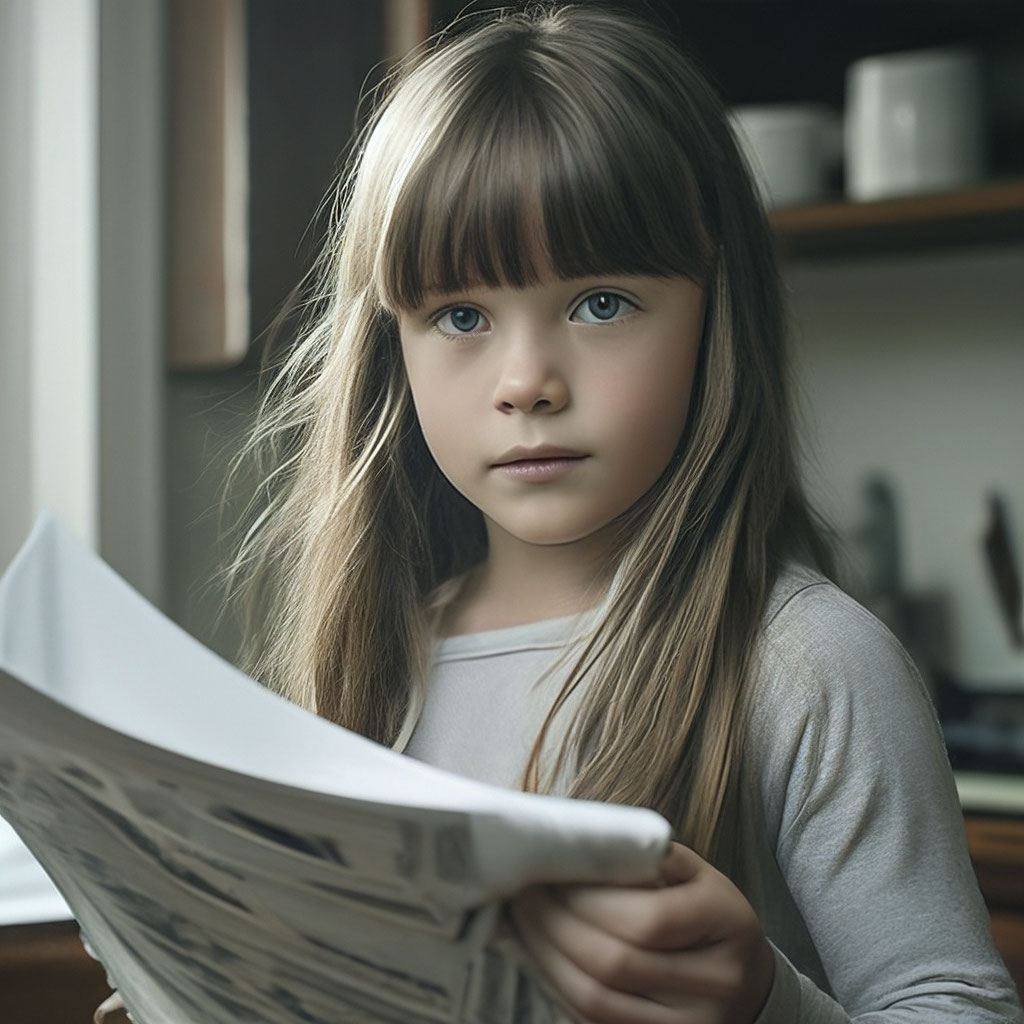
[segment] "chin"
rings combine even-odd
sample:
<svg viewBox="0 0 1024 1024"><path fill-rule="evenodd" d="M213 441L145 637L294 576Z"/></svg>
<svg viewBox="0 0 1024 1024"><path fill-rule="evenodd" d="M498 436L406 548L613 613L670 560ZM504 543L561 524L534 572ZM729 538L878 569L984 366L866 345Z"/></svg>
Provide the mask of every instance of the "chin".
<svg viewBox="0 0 1024 1024"><path fill-rule="evenodd" d="M585 526L553 523L549 520L538 523L524 524L497 524L508 534L523 543L538 546L552 547L569 545L587 540L599 531L604 524L589 525Z"/></svg>

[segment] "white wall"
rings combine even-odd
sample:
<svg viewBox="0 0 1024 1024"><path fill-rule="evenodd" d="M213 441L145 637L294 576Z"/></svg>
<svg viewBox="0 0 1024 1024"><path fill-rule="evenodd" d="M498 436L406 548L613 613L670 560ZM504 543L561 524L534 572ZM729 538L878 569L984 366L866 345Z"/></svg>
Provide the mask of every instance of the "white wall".
<svg viewBox="0 0 1024 1024"><path fill-rule="evenodd" d="M0 565L5 565L28 529L31 484L29 446L29 303L26 298L30 276L28 263L30 170L29 147L30 34L31 14L28 1L0 3Z"/></svg>
<svg viewBox="0 0 1024 1024"><path fill-rule="evenodd" d="M98 64L97 0L13 0L4 7L0 59L6 81L0 178L4 258L0 263L3 297L0 359L5 457L17 489L5 490L0 555L5 563L29 520L43 507L51 507L87 542L96 543L98 532L98 444L97 411L98 333L96 295L97 68Z"/></svg>
<svg viewBox="0 0 1024 1024"><path fill-rule="evenodd" d="M0 567L8 562L40 510L50 508L150 598L160 599L162 518L160 253L161 247L161 0L6 0L0 7L0 447Z"/></svg>
<svg viewBox="0 0 1024 1024"><path fill-rule="evenodd" d="M1024 689L1024 655L1011 650L987 574L981 546L986 494L994 489L1007 497L1017 554L1024 555L1024 247L1014 246L840 262L796 263L786 268L796 326L796 356L801 366L811 454L808 467L816 498L843 532L854 530L865 512L860 489L868 473L880 471L893 483L899 502L906 585L913 590L937 592L949 600L951 668L969 682L1002 684Z"/></svg>

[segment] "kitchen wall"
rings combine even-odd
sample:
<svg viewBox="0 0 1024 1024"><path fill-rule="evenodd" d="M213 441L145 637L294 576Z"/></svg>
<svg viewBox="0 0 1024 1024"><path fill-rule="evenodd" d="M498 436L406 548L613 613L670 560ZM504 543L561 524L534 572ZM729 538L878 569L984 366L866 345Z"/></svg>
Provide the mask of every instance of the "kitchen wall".
<svg viewBox="0 0 1024 1024"><path fill-rule="evenodd" d="M996 490L1006 498L1018 553L1024 543L1024 246L790 265L786 271L795 323L795 355L801 368L808 476L820 505L845 536L854 536L868 514L862 488L869 475L880 474L893 486L898 508L898 537L907 591L943 605L946 667L967 684L1024 687L1024 655L1011 650L982 555L981 536L986 523L986 494ZM850 582L857 583L859 567L854 564Z"/></svg>
<svg viewBox="0 0 1024 1024"><path fill-rule="evenodd" d="M219 575L230 555L233 539L232 507L222 507L224 484L233 460L243 444L256 402L251 372L235 369L218 373L168 374L165 385L166 472L165 485L166 498L164 548L166 610L182 626L226 658L234 659L240 642L240 623L233 606L225 606ZM237 492L243 504L249 495L244 486Z"/></svg>

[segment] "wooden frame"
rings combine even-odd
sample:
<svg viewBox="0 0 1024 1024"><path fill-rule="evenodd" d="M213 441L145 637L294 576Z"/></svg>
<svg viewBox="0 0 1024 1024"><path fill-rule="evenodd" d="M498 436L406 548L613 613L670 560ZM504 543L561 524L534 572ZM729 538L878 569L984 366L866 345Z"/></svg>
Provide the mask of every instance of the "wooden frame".
<svg viewBox="0 0 1024 1024"><path fill-rule="evenodd" d="M247 92L244 0L178 0L168 5L169 168L168 363L172 369L213 369L235 365L245 356L249 345Z"/></svg>

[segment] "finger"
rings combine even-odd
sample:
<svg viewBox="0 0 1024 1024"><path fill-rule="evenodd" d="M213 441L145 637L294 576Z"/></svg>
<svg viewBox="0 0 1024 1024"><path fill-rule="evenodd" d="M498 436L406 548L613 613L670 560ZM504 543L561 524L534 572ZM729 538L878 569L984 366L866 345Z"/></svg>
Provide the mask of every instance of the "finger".
<svg viewBox="0 0 1024 1024"><path fill-rule="evenodd" d="M724 922L714 888L697 879L687 882L654 890L624 887L572 886L553 887L552 895L569 910L592 925L640 948L655 951L684 950L706 945L717 940Z"/></svg>
<svg viewBox="0 0 1024 1024"><path fill-rule="evenodd" d="M543 890L534 892L526 908L532 922L544 933L545 937L582 970L608 987L626 993L645 995L651 990L673 985L675 976L671 957L665 954L649 952L630 943L578 916Z"/></svg>
<svg viewBox="0 0 1024 1024"><path fill-rule="evenodd" d="M521 896L510 905L510 915L523 943L540 973L566 1004L575 1017L581 1017L595 1024L679 1024L679 1013L641 996L612 988L590 973L577 961L589 959L586 937L570 936L566 948L567 934L554 917L564 922L564 917L553 901L548 900L538 891Z"/></svg>
<svg viewBox="0 0 1024 1024"><path fill-rule="evenodd" d="M729 996L744 982L741 963L723 954L720 943L689 950L647 950L636 946L592 925L541 890L532 897L526 911L550 942L581 969L610 989L642 996L675 1008L690 1006L694 1000L719 999Z"/></svg>
<svg viewBox="0 0 1024 1024"><path fill-rule="evenodd" d="M659 868L663 881L669 885L685 883L697 877L704 868L711 867L708 863L691 849L679 843L672 842L665 856L659 864Z"/></svg>

